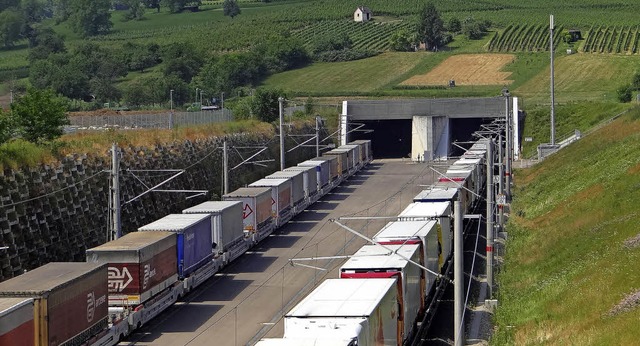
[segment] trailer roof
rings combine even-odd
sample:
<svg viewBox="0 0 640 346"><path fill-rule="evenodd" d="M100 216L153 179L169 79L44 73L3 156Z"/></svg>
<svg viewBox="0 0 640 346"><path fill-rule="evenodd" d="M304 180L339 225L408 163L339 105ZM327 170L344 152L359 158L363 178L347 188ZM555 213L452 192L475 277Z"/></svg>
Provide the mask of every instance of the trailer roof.
<svg viewBox="0 0 640 346"><path fill-rule="evenodd" d="M303 171L299 169L299 170L288 170L274 172L274 173L265 177L267 179L275 179L292 177L299 176L303 174Z"/></svg>
<svg viewBox="0 0 640 346"><path fill-rule="evenodd" d="M221 212L236 205L242 205L242 201L207 201L192 207L183 210L182 213L184 214L201 213L216 214Z"/></svg>
<svg viewBox="0 0 640 346"><path fill-rule="evenodd" d="M262 195L262 194L271 193L271 188L267 187L244 187L236 190L227 194L223 195L223 197L231 198L246 197L254 197Z"/></svg>
<svg viewBox="0 0 640 346"><path fill-rule="evenodd" d="M315 169L314 167L318 165L314 162L313 165L303 165L293 166L285 169L283 172L298 172L311 171L315 171Z"/></svg>
<svg viewBox="0 0 640 346"><path fill-rule="evenodd" d="M0 317L6 315L19 308L25 305L33 303L33 298L17 297L18 298L8 297L0 297Z"/></svg>
<svg viewBox="0 0 640 346"><path fill-rule="evenodd" d="M445 174L446 177L468 177L474 171L475 167L466 165L453 165L455 166L450 166L447 170ZM443 178L445 177L441 177L441 179Z"/></svg>
<svg viewBox="0 0 640 346"><path fill-rule="evenodd" d="M398 217L439 217L444 216L450 206L450 202L419 202L415 203L411 203L400 213Z"/></svg>
<svg viewBox="0 0 640 346"><path fill-rule="evenodd" d="M372 239L379 241L382 239L408 239L418 237L426 237L436 226L437 222L434 220L428 220L424 221L396 221L387 223Z"/></svg>
<svg viewBox="0 0 640 346"><path fill-rule="evenodd" d="M57 289L66 286L83 278L99 270L104 270L106 275L107 265L103 264L82 262L52 262L45 265L8 280L0 283L0 296L23 296L27 297L40 296Z"/></svg>
<svg viewBox="0 0 640 346"><path fill-rule="evenodd" d="M431 188L433 189L424 190L414 197L413 200L415 202L423 202L427 201L442 202L457 199L458 192L458 188Z"/></svg>
<svg viewBox="0 0 640 346"><path fill-rule="evenodd" d="M401 269L409 265L408 261L400 256L401 255L409 259L418 251L420 246L412 244L404 245L385 245L386 248L378 245L364 245L341 267L341 271L348 270L375 269Z"/></svg>
<svg viewBox="0 0 640 346"><path fill-rule="evenodd" d="M333 156L322 156L314 158L313 158L306 161L304 162L315 161L321 162L328 161L337 160L337 157Z"/></svg>
<svg viewBox="0 0 640 346"><path fill-rule="evenodd" d="M476 165L480 163L482 161L482 157L465 157L463 156L462 158L455 162L454 161L454 165L457 164L472 164Z"/></svg>
<svg viewBox="0 0 640 346"><path fill-rule="evenodd" d="M189 228L205 220L209 220L210 215L206 214L197 214L171 214L139 228L138 231L164 231L179 232Z"/></svg>
<svg viewBox="0 0 640 346"><path fill-rule="evenodd" d="M175 237L175 233L165 232L131 232L122 237L93 248L87 250L87 252L110 251L138 251L163 240L170 237Z"/></svg>
<svg viewBox="0 0 640 346"><path fill-rule="evenodd" d="M276 178L273 179L269 178L264 178L249 184L249 187L261 187L268 186L270 187L275 186L279 186L284 185L291 181L291 178L284 178L280 179Z"/></svg>
<svg viewBox="0 0 640 346"><path fill-rule="evenodd" d="M373 313L378 305L386 294L396 283L396 279L327 279L307 296L286 315L286 317L311 318L316 317L365 317Z"/></svg>

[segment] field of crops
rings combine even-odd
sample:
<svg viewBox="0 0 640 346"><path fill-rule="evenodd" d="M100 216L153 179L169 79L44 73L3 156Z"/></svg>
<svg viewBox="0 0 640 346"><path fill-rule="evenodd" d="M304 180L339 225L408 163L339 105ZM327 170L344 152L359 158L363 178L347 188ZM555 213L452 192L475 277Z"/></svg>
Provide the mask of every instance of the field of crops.
<svg viewBox="0 0 640 346"><path fill-rule="evenodd" d="M592 27L586 35L585 42L582 47L582 52L595 53L637 54L639 54L640 34L640 26L615 26L601 25Z"/></svg>
<svg viewBox="0 0 640 346"><path fill-rule="evenodd" d="M516 24L509 25L502 31L496 32L492 37L488 44L487 49L492 52L530 52L549 51L549 46L550 34L548 24ZM560 33L562 32L562 25L554 30L554 50L562 40Z"/></svg>
<svg viewBox="0 0 640 346"><path fill-rule="evenodd" d="M389 39L394 32L405 29L408 31L412 30L414 23L402 20L386 22L374 22L358 23L351 20L338 20L334 21L325 21L306 26L293 32L292 36L297 37L308 46L324 38L339 37L346 34L351 39L354 48L380 51L389 49Z"/></svg>

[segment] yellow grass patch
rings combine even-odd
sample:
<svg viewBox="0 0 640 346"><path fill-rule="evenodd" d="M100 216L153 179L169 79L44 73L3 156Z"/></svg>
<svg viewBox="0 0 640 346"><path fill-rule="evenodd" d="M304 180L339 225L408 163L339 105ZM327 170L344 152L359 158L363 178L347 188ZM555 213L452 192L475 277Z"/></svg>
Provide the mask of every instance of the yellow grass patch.
<svg viewBox="0 0 640 346"><path fill-rule="evenodd" d="M510 84L514 81L508 79L512 73L500 71L515 59L515 56L511 54L463 54L449 57L435 68L426 74L414 76L401 83L401 85L448 85L449 80L454 80L457 85L503 85Z"/></svg>
<svg viewBox="0 0 640 346"><path fill-rule="evenodd" d="M635 166L631 167L627 170L627 174L632 175L634 175L640 173L640 164L636 164Z"/></svg>

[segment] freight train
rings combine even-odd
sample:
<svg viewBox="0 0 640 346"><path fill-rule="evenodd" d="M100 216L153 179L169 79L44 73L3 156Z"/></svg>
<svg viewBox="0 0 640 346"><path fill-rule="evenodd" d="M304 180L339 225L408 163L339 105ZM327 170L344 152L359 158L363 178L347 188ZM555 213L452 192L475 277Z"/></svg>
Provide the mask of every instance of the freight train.
<svg viewBox="0 0 640 346"><path fill-rule="evenodd" d="M478 205L480 193L485 182L487 140L478 140L439 177L437 182L414 197L413 201L397 216L397 220L386 224L373 238L374 244L363 245L340 267L337 278L327 279L304 298L284 316L284 336L280 338L266 338L259 341L256 346L315 345L350 346L385 345L413 345L421 331L428 327L439 298L448 282L451 270L453 253L453 202L460 200L465 214L473 212Z"/></svg>
<svg viewBox="0 0 640 346"><path fill-rule="evenodd" d="M95 345L106 346L115 344L152 319L268 236L274 231L327 193L372 160L371 142L362 139L326 152L321 156L278 172L222 196L222 201L208 201L185 210L180 214L170 214L122 237L86 251L86 263L50 263L0 284L0 345Z"/></svg>

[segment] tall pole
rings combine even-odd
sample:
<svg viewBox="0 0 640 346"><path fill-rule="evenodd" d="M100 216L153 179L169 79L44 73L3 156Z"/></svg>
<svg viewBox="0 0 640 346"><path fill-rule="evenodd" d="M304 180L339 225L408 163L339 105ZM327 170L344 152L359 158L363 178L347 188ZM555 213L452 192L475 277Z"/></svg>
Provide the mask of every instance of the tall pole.
<svg viewBox="0 0 640 346"><path fill-rule="evenodd" d="M509 102L509 94L508 89L505 94L505 98L506 104L505 108L506 114L506 160L505 183L505 194L508 200L510 197L511 173L512 147L513 137L511 134L511 122Z"/></svg>
<svg viewBox="0 0 640 346"><path fill-rule="evenodd" d="M110 174L111 174L111 198L112 206L111 204L112 219L111 232L107 241L113 240L119 238L121 234L120 207L120 197L119 174L119 161L117 144L113 142L111 151L112 153L112 165Z"/></svg>
<svg viewBox="0 0 640 346"><path fill-rule="evenodd" d="M555 111L554 104L555 106L554 83L554 48L553 44L554 38L553 40L554 22L554 16L550 14L550 80L551 102L551 144L555 146Z"/></svg>
<svg viewBox="0 0 640 346"><path fill-rule="evenodd" d="M173 94L174 90L172 88L170 91L170 106L169 123L169 127L170 129L173 128Z"/></svg>
<svg viewBox="0 0 640 346"><path fill-rule="evenodd" d="M284 170L285 168L284 138L283 121L284 123L283 114L283 104L284 100L283 96L278 98L279 106L279 120L280 142L280 170Z"/></svg>
<svg viewBox="0 0 640 346"><path fill-rule="evenodd" d="M463 229L462 225L463 213L460 200L456 200L454 203L454 213L455 217L454 222L454 346L460 346L464 345L464 332L463 319L464 299L463 292L464 282L463 247Z"/></svg>
<svg viewBox="0 0 640 346"><path fill-rule="evenodd" d="M498 155L499 175L498 193L503 195L504 189L504 184L503 186L504 178L504 167L503 163L504 153L503 142L502 135L499 136L498 145Z"/></svg>
<svg viewBox="0 0 640 346"><path fill-rule="evenodd" d="M493 187L494 189L493 180L493 142L491 139L487 147L487 163L486 161L487 169L486 204L486 269L486 273L488 289L488 294L490 299L492 298L493 276L493 207L494 205L493 200L494 194Z"/></svg>
<svg viewBox="0 0 640 346"><path fill-rule="evenodd" d="M316 116L316 130L315 128L316 134L315 132L316 140L316 157L318 157L320 156L319 145L319 137L320 133L319 128L319 116Z"/></svg>
<svg viewBox="0 0 640 346"><path fill-rule="evenodd" d="M221 109L223 113L223 117L225 113L224 112L224 92L221 92Z"/></svg>
<svg viewBox="0 0 640 346"><path fill-rule="evenodd" d="M225 139L223 143L223 164L224 194L230 193L229 192L229 174L228 169L229 171L228 164L228 145L226 139Z"/></svg>

